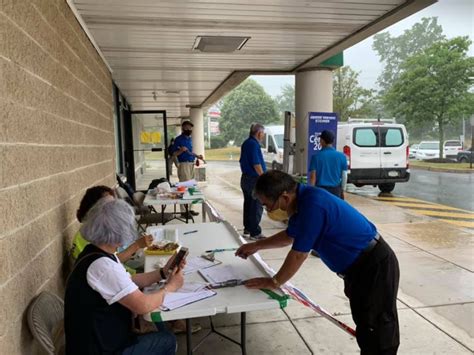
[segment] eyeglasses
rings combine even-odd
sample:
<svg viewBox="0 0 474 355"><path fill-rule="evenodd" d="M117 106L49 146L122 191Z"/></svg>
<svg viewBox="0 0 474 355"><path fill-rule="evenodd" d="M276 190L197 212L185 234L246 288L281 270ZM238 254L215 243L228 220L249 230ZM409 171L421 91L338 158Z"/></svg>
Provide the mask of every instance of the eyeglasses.
<svg viewBox="0 0 474 355"><path fill-rule="evenodd" d="M269 212L273 211L276 204L279 201L280 195L274 202L271 207L270 209L266 206L265 205L265 209L268 213Z"/></svg>

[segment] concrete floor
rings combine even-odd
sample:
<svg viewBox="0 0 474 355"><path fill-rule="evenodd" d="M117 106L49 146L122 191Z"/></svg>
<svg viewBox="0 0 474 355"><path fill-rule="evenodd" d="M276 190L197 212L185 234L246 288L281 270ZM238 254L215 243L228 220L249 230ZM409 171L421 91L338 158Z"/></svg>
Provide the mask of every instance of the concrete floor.
<svg viewBox="0 0 474 355"><path fill-rule="evenodd" d="M401 336L400 354L472 354L474 349L474 252L472 230L463 229L378 201L359 196L348 194L347 200L377 225L378 229L395 251L400 262L401 276L398 302ZM354 354L360 352L355 339L312 311L293 300L286 309L280 310L249 313L247 330L248 334L247 347L249 354ZM318 258L310 257L291 281L309 295L314 301L349 325L354 326L350 313L349 304L343 293L343 284L341 279L327 269ZM241 231L242 229L242 194L239 186L240 172L237 165L210 163L207 172L208 181L203 186L206 196L222 215ZM196 352L196 354L239 354L241 348L213 334ZM238 339L240 335L239 316L226 315L214 318L219 330ZM261 252L262 256L274 269L278 269L285 257L288 249ZM282 224L274 222L264 216L261 224L266 235L270 235L284 228ZM179 354L185 354L186 344L184 336L179 336ZM204 326L208 326L208 319L195 319ZM195 344L205 332L194 335Z"/></svg>

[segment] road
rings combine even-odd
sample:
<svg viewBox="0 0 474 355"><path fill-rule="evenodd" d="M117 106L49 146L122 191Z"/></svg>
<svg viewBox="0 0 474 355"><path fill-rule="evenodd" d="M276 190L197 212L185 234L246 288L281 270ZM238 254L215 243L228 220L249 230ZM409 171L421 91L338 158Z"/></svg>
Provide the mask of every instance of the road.
<svg viewBox="0 0 474 355"><path fill-rule="evenodd" d="M431 202L445 205L470 211L474 211L474 202L473 198L474 186L474 175L465 173L446 173L412 169L411 173L410 182L397 184L391 195L395 197L398 196L410 197ZM360 195L375 196L379 195L380 191L372 186L365 186L361 188L357 188L353 185L349 185L349 191ZM210 162L212 166L231 166L235 167L238 163L237 161L226 161L218 162ZM239 173L236 177L240 178Z"/></svg>
<svg viewBox="0 0 474 355"><path fill-rule="evenodd" d="M463 173L449 173L420 170L411 169L411 174L410 181L406 183L398 183L392 193L392 196L405 196L462 209L470 211L474 211L474 203L473 199L474 185L474 178L473 174ZM350 185L349 190L357 194L364 195L375 196L379 194L379 190L370 186L366 186L360 189Z"/></svg>
<svg viewBox="0 0 474 355"><path fill-rule="evenodd" d="M465 173L453 173L435 172L423 170L418 170L412 169L411 174L410 181L406 183L397 184L393 194L399 194L446 205L471 211L474 211L473 191L474 193L474 178L473 174Z"/></svg>

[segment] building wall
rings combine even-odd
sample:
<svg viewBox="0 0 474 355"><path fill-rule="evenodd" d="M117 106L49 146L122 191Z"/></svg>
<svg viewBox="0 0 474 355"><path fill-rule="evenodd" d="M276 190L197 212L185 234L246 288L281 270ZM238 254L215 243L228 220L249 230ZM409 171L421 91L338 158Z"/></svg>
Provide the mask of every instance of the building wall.
<svg viewBox="0 0 474 355"><path fill-rule="evenodd" d="M65 0L1 0L0 5L0 304L0 354L32 354L36 350L25 321L25 311L32 298L42 290L50 290L62 296L64 291L64 265L65 253L78 226L74 215L85 189L94 184L114 185L115 167L114 135L111 75L78 23Z"/></svg>

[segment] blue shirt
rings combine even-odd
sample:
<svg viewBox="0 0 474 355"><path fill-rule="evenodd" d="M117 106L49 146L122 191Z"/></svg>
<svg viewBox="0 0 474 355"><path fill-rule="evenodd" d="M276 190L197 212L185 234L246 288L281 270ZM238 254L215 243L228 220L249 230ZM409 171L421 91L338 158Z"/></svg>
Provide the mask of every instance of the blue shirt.
<svg viewBox="0 0 474 355"><path fill-rule="evenodd" d="M343 273L355 260L377 233L376 227L360 213L346 202L323 189L307 185L299 185L297 191L297 212L290 217L286 233L294 239L292 249L301 252L308 252L312 249L318 252L322 261L333 271L337 273Z"/></svg>
<svg viewBox="0 0 474 355"><path fill-rule="evenodd" d="M313 155L311 159L310 171L316 171L316 186L331 187L341 186L342 178L342 171L347 170L347 160L345 155L331 147L326 147Z"/></svg>
<svg viewBox="0 0 474 355"><path fill-rule="evenodd" d="M181 162L194 162L195 158L195 157L192 153L192 140L190 136L187 136L183 134L182 134L177 137L176 137L173 145L171 149L172 154L173 153L180 149L179 148L184 146L189 150L185 152L184 152L177 156L178 161Z"/></svg>
<svg viewBox="0 0 474 355"><path fill-rule="evenodd" d="M266 167L260 145L257 139L253 137L248 137L243 143L241 147L241 153L239 161L240 162L241 172L244 174L252 176L259 176L255 169L254 165L260 164L264 172L266 172Z"/></svg>

